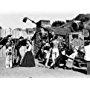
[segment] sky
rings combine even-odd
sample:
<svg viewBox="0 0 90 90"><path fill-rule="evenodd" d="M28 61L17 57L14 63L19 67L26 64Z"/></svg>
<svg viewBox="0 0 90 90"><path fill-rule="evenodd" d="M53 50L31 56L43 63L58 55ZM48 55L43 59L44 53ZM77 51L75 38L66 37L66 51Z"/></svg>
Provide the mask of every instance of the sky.
<svg viewBox="0 0 90 90"><path fill-rule="evenodd" d="M51 23L56 20L64 20L64 21L68 19L71 19L77 16L78 14L83 13L90 13L90 6L88 1L86 0L2 0L0 5L0 26L2 26L4 28L9 28L9 27L13 29L18 27L20 28L24 28L28 27L30 28L35 27L35 25L28 21L26 22L28 23L24 23L23 24L22 19L27 16L28 17L33 20L37 22L38 21L41 19L43 19L50 20L51 22Z"/></svg>
<svg viewBox="0 0 90 90"><path fill-rule="evenodd" d="M0 17L0 26L2 26L4 28L9 28L9 27L14 29L15 28L19 27L20 28L27 28L25 27L30 28L35 27L35 24L34 24L29 21L25 22L27 23L22 22L22 21L24 17L28 17L36 22L42 19L46 20L50 20L51 23L56 20L60 20L65 21L65 20L75 18L73 17L77 16L77 14L71 13L47 13L49 14L45 13L43 14L42 12L41 14L39 13L40 14L36 13L37 14L33 13L35 14L31 13L33 14L27 13L15 13L9 14L10 13L6 14L1 14Z"/></svg>

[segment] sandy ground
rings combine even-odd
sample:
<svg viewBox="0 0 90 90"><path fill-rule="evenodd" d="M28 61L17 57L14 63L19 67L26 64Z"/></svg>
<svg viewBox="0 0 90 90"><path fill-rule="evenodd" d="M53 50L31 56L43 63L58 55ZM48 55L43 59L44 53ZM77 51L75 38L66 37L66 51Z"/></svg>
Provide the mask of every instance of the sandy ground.
<svg viewBox="0 0 90 90"><path fill-rule="evenodd" d="M5 66L5 59L4 58L0 58L0 78L69 78L67 77L71 78L75 77L76 78L85 78L90 77L90 75L87 75L76 71L70 70L65 70L61 68L50 69L40 66L41 67L38 66L30 68L32 67L15 67L10 69L6 69Z"/></svg>

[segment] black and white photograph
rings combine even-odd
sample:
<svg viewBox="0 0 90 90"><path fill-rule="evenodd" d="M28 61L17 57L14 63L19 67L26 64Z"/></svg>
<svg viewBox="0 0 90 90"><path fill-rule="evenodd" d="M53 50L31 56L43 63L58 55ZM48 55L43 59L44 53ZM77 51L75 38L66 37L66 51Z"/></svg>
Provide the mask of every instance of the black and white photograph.
<svg viewBox="0 0 90 90"><path fill-rule="evenodd" d="M90 70L90 1L88 0L0 0L0 90L78 90L76 89L83 90L88 90L89 86Z"/></svg>
<svg viewBox="0 0 90 90"><path fill-rule="evenodd" d="M9 9L11 10L11 11L7 11L5 7L6 12L2 12L3 10L0 13L0 78L71 78L76 77L85 78L90 77L90 27L90 9L86 10L86 8L82 9L76 6L78 8L78 12L75 7L71 5L71 7L65 11L65 9L63 9L67 7L66 3L60 6L61 7L59 12L59 7L53 8L51 12L50 13L50 8L47 6L51 6L52 9L52 3L48 5L49 4L45 5L49 2L42 2L45 4L32 5L31 4L33 3L24 3L20 8L24 7L23 8L22 13L19 9L19 5L18 3L14 10L12 10L10 8L13 7L12 3ZM44 7L44 10L40 11L44 5L45 7L46 5L46 10ZM30 4L31 6L29 7ZM72 11L71 9L72 6Z"/></svg>
<svg viewBox="0 0 90 90"><path fill-rule="evenodd" d="M55 20L55 17L51 14L44 18L44 14L43 17L38 15L38 14L31 15L26 13L26 16L22 14L6 14L0 15L0 24L1 22L0 31L0 76L1 78L10 77L8 78L12 77L19 78L17 77L24 78L22 77L29 78L40 78L44 77L49 78L72 77L90 77L87 73L87 63L90 62L90 52L89 54L90 48L90 14L79 14L69 19L64 20L59 18ZM54 20L50 19L47 18L51 16ZM68 19L67 15L66 16ZM38 18L36 19L33 18Z"/></svg>

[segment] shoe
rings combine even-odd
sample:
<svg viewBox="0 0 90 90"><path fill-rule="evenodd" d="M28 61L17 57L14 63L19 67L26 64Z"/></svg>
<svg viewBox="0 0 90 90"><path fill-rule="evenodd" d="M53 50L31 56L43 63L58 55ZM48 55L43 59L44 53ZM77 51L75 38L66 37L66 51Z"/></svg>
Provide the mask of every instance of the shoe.
<svg viewBox="0 0 90 90"><path fill-rule="evenodd" d="M6 66L6 68L9 68L9 66Z"/></svg>
<svg viewBox="0 0 90 90"><path fill-rule="evenodd" d="M55 67L54 66L50 66L49 70L50 69L55 69Z"/></svg>

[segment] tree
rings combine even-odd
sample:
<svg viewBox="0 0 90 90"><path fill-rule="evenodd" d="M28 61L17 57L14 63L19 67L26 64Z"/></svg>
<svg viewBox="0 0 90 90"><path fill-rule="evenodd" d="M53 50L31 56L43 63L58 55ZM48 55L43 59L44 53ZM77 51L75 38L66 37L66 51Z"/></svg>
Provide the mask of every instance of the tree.
<svg viewBox="0 0 90 90"><path fill-rule="evenodd" d="M78 20L84 22L88 21L89 19L90 21L90 15L88 14L80 14L74 18L74 20Z"/></svg>
<svg viewBox="0 0 90 90"><path fill-rule="evenodd" d="M64 24L66 23L63 21L54 21L51 26L54 27L58 27L63 25Z"/></svg>

